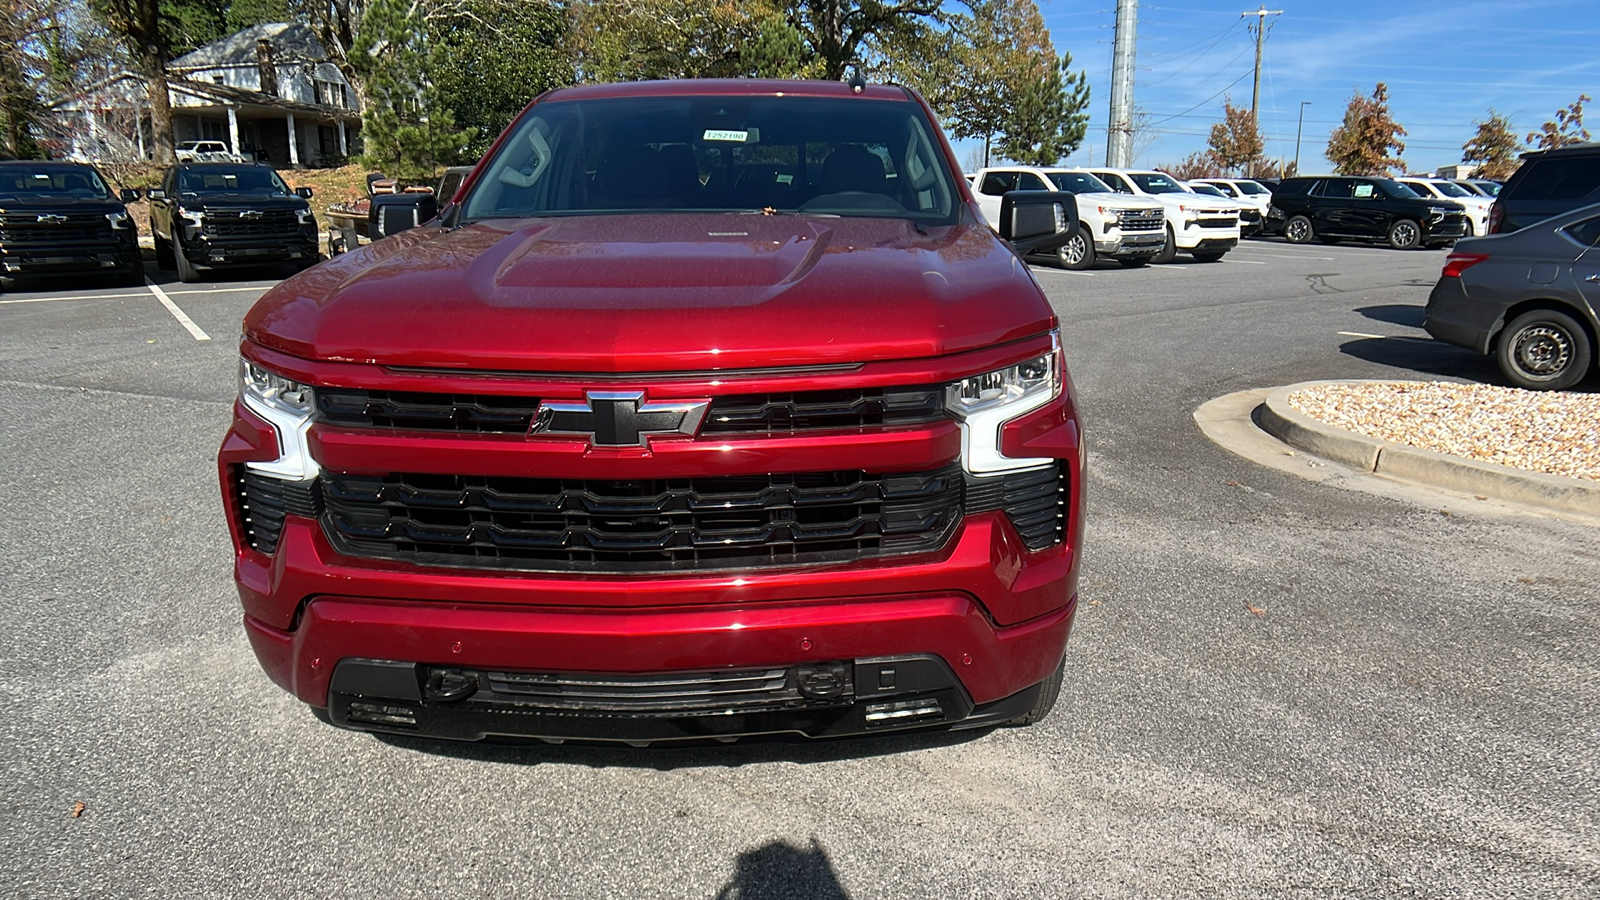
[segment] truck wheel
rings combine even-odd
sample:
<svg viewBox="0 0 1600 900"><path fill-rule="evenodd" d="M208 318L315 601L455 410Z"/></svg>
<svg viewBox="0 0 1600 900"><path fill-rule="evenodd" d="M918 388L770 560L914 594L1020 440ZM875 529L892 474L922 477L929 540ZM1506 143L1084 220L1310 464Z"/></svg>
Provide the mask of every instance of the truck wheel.
<svg viewBox="0 0 1600 900"><path fill-rule="evenodd" d="M173 244L172 249L174 254L175 264L179 279L182 283L193 283L201 280L199 271L188 259L182 245Z"/></svg>
<svg viewBox="0 0 1600 900"><path fill-rule="evenodd" d="M1051 710L1058 700L1064 680L1065 662L1065 654L1054 671L1041 685L1041 690L1033 705L1027 713L1010 720L1007 724L1013 726L1024 726L1032 724L1044 718Z"/></svg>
<svg viewBox="0 0 1600 900"><path fill-rule="evenodd" d="M1058 263L1065 269L1074 270L1082 270L1092 267L1096 258L1092 237L1087 228L1080 227L1077 233L1057 250Z"/></svg>
<svg viewBox="0 0 1600 900"><path fill-rule="evenodd" d="M175 263L172 243L159 235L154 235L155 256L158 268L164 270L171 270L175 268Z"/></svg>
<svg viewBox="0 0 1600 900"><path fill-rule="evenodd" d="M1166 228L1166 243L1162 250L1153 256L1149 261L1159 264L1171 263L1176 257L1177 249L1174 232L1170 224Z"/></svg>
<svg viewBox="0 0 1600 900"><path fill-rule="evenodd" d="M1401 219L1391 225L1388 232L1388 243L1396 250L1409 250L1417 248L1421 241L1421 230L1417 222L1407 219Z"/></svg>
<svg viewBox="0 0 1600 900"><path fill-rule="evenodd" d="M1289 243L1302 244L1307 243L1314 238L1314 229L1310 220L1306 216L1298 215L1291 218L1286 222L1283 232L1285 238Z"/></svg>
<svg viewBox="0 0 1600 900"><path fill-rule="evenodd" d="M1227 251L1218 252L1214 251L1192 251L1191 255L1197 262L1206 263L1212 263L1220 261Z"/></svg>
<svg viewBox="0 0 1600 900"><path fill-rule="evenodd" d="M1526 389L1563 390L1578 384L1590 370L1592 347L1586 331L1571 317L1555 310L1539 309L1527 312L1517 317L1501 332L1496 348L1496 360L1502 372L1515 386Z"/></svg>

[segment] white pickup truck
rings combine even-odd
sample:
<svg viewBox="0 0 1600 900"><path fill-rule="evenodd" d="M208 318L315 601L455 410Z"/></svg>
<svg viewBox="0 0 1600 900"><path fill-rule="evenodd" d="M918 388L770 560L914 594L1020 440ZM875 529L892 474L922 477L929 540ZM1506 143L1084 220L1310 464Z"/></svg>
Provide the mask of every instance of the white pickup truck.
<svg viewBox="0 0 1600 900"><path fill-rule="evenodd" d="M1002 196L1009 191L1063 191L1074 193L1081 226L1080 232L1052 255L1065 269L1088 269L1100 258L1116 259L1124 267L1141 267L1161 253L1166 242L1164 209L1159 203L1117 194L1101 181L1085 173L1050 167L1003 166L985 168L968 176L985 217L992 228L998 223Z"/></svg>
<svg viewBox="0 0 1600 900"><path fill-rule="evenodd" d="M1167 230L1167 248L1153 261L1170 262L1179 250L1187 252L1198 262L1216 262L1236 246L1241 238L1239 204L1229 200L1197 194L1166 173L1153 170L1137 170L1092 168L1087 170L1120 194L1159 202L1166 208Z"/></svg>

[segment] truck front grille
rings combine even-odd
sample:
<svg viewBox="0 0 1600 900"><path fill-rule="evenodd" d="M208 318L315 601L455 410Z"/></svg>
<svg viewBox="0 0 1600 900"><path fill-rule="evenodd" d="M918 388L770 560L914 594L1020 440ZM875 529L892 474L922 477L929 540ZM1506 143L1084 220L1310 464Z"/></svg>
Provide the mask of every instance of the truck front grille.
<svg viewBox="0 0 1600 900"><path fill-rule="evenodd" d="M99 241L110 241L115 236L106 215L67 215L63 223L40 223L36 214L17 214L0 217L0 243L10 244L58 244L66 242Z"/></svg>
<svg viewBox="0 0 1600 900"><path fill-rule="evenodd" d="M780 708L804 704L793 669L780 668L694 673L619 674L488 671L479 674L482 685L508 701L528 703L544 708L640 715L682 715L700 712Z"/></svg>
<svg viewBox="0 0 1600 900"><path fill-rule="evenodd" d="M241 218L238 211L208 211L205 216L204 231L207 235L221 237L299 234L298 216L294 210L263 211L258 218Z"/></svg>
<svg viewBox="0 0 1600 900"><path fill-rule="evenodd" d="M892 387L722 396L713 400L701 433L758 435L923 424L947 419L942 403L942 390L936 387ZM540 402L539 398L485 394L451 394L331 388L320 388L316 394L322 421L341 426L423 431L523 434L528 433Z"/></svg>
<svg viewBox="0 0 1600 900"><path fill-rule="evenodd" d="M269 555L275 552L281 536L286 516L291 513L307 517L314 517L321 513L320 496L316 489L316 480L288 481L265 475L242 466L232 468L236 507L246 541L252 548Z"/></svg>
<svg viewBox="0 0 1600 900"><path fill-rule="evenodd" d="M1162 229L1165 223L1165 215L1163 210L1123 210L1119 215L1119 226L1125 231L1158 231Z"/></svg>
<svg viewBox="0 0 1600 900"><path fill-rule="evenodd" d="M1227 215L1225 216L1204 216L1198 219L1198 226L1201 228L1208 228L1223 229L1236 227L1239 223L1239 217L1236 215Z"/></svg>
<svg viewBox="0 0 1600 900"><path fill-rule="evenodd" d="M874 474L855 471L628 481L572 480L409 474L377 476L323 474L324 527L332 540L349 555L409 560L420 564L558 571L627 571L762 566L841 561L936 549L944 543L960 519L963 490L961 471L955 466L928 473Z"/></svg>

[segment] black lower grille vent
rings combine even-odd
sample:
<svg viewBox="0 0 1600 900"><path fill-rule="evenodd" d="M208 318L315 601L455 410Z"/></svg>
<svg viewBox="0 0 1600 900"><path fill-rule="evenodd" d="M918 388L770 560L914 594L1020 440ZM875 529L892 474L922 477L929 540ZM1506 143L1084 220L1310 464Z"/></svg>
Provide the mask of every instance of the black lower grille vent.
<svg viewBox="0 0 1600 900"><path fill-rule="evenodd" d="M1069 487L1065 467L1058 463L1052 465L994 476L984 477L966 476L966 511L1004 510L1029 550L1039 550L1060 542L1065 537L1063 533Z"/></svg>
<svg viewBox="0 0 1600 900"><path fill-rule="evenodd" d="M252 548L267 554L274 553L281 536L286 516L292 514L314 518L321 514L321 504L315 481L286 481L240 466L234 468L237 502L247 541Z"/></svg>
<svg viewBox="0 0 1600 900"><path fill-rule="evenodd" d="M543 708L640 715L682 714L780 708L805 704L792 670L783 668L700 673L661 673L638 675L584 673L484 672L481 677L484 686L504 700L527 703Z"/></svg>
<svg viewBox="0 0 1600 900"><path fill-rule="evenodd" d="M964 488L959 468L952 466L934 472L880 475L854 471L627 481L573 480L409 474L374 476L323 474L324 528L342 551L352 555L410 560L421 564L559 571L635 571L758 566L845 561L936 549L946 541L959 521Z"/></svg>

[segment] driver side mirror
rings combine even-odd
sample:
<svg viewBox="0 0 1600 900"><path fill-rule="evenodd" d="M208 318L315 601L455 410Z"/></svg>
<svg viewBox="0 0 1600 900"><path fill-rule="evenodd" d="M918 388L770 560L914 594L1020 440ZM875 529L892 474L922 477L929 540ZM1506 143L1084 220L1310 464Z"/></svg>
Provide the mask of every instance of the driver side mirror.
<svg viewBox="0 0 1600 900"><path fill-rule="evenodd" d="M150 189L147 193L147 197L151 200L166 200L166 193L163 189L156 189Z"/></svg>
<svg viewBox="0 0 1600 900"><path fill-rule="evenodd" d="M121 202L126 203L136 202L140 197L140 193L138 189L130 188L124 188L120 190L119 195Z"/></svg>
<svg viewBox="0 0 1600 900"><path fill-rule="evenodd" d="M1054 250L1065 244L1079 228L1079 219L1074 194L1068 192L1012 191L1002 196L999 223L999 235L1008 242L1019 256Z"/></svg>
<svg viewBox="0 0 1600 900"><path fill-rule="evenodd" d="M305 199L311 199L314 195L313 189L310 187L298 187L294 189L294 194L299 197Z"/></svg>

